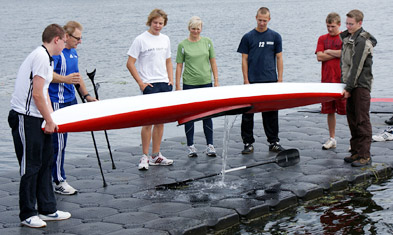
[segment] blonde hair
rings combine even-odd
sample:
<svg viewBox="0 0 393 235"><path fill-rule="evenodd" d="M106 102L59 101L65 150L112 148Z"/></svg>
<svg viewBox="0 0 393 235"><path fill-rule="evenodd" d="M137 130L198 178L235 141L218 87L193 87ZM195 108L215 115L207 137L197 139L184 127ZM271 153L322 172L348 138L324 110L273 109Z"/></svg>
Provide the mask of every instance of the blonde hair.
<svg viewBox="0 0 393 235"><path fill-rule="evenodd" d="M167 15L163 10L159 9L155 9L149 14L148 19L146 23L147 26L151 26L152 21L156 18L161 17L164 19L164 26L166 26L168 20L168 16Z"/></svg>
<svg viewBox="0 0 393 235"><path fill-rule="evenodd" d="M83 30L83 26L78 22L74 21L70 21L68 22L67 23L67 24L63 26L63 27L67 34L71 35L76 31L74 30L79 29L81 31Z"/></svg>
<svg viewBox="0 0 393 235"><path fill-rule="evenodd" d="M189 21L188 25L188 29L195 28L200 27L198 26L202 27L202 19L201 21L200 17L196 16L193 16Z"/></svg>

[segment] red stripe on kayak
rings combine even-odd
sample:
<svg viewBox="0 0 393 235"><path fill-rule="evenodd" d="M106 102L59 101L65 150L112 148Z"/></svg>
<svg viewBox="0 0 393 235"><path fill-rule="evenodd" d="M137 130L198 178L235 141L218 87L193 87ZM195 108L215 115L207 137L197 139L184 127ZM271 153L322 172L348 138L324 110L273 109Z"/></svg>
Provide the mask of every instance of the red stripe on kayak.
<svg viewBox="0 0 393 235"><path fill-rule="evenodd" d="M371 98L371 102L393 102L393 98Z"/></svg>
<svg viewBox="0 0 393 235"><path fill-rule="evenodd" d="M219 108L205 112L199 113L183 118L178 119L179 126L180 125L190 121L194 121L194 120L210 116L228 111L244 108L251 107L251 105L249 104L245 104L243 105L229 106L227 107Z"/></svg>

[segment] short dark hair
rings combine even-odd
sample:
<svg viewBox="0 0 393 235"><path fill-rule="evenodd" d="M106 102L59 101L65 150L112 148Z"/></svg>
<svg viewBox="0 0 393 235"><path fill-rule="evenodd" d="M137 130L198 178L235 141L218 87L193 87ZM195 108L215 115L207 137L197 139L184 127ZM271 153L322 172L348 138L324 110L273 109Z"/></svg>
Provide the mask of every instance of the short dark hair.
<svg viewBox="0 0 393 235"><path fill-rule="evenodd" d="M350 10L352 11L348 12L346 16L350 18L354 18L356 22L358 22L363 21L364 15L360 10L354 9L355 10Z"/></svg>
<svg viewBox="0 0 393 235"><path fill-rule="evenodd" d="M50 43L55 37L58 37L62 39L65 35L65 31L64 30L60 25L56 24L49 24L45 29L42 34L42 42L46 43Z"/></svg>
<svg viewBox="0 0 393 235"><path fill-rule="evenodd" d="M270 16L270 10L266 7L262 7L258 9L257 14L257 15L260 14L264 14L262 15L266 14L269 14L269 18Z"/></svg>

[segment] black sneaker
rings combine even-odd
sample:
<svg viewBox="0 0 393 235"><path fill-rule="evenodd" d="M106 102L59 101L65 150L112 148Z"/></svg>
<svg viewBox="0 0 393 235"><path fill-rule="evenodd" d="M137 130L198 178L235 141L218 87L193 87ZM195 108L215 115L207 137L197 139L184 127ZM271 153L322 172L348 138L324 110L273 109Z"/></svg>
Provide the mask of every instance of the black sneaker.
<svg viewBox="0 0 393 235"><path fill-rule="evenodd" d="M244 148L241 153L244 154L249 154L253 153L254 149L253 145L248 143L247 142L244 146Z"/></svg>
<svg viewBox="0 0 393 235"><path fill-rule="evenodd" d="M280 142L274 142L276 143L271 143L269 146L269 151L276 152L278 153L284 150L286 150L278 143Z"/></svg>
<svg viewBox="0 0 393 235"><path fill-rule="evenodd" d="M390 119L386 120L385 119L385 123L389 125L393 125L393 115Z"/></svg>

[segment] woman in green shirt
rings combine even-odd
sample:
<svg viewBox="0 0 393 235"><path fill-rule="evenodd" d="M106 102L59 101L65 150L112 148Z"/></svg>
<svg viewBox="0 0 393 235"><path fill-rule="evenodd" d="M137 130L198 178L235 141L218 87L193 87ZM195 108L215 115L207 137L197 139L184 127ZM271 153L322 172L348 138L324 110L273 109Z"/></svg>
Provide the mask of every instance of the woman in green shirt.
<svg viewBox="0 0 393 235"><path fill-rule="evenodd" d="M176 90L181 90L180 81L183 76L183 90L208 87L212 87L212 73L214 80L214 85L215 87L219 86L218 79L218 74L213 45L210 39L205 37L201 37L200 34L202 30L202 22L200 18L194 15L189 21L188 28L190 32L189 37L181 42L178 46L176 61L177 65L176 70ZM203 127L207 145L206 153L208 156L215 157L216 153L213 143L213 126L212 119L203 119ZM189 122L185 124L185 131L187 139L187 144L189 152L188 157L197 157L197 151L194 145L193 137L194 137L194 122ZM184 72L182 72L184 63Z"/></svg>

